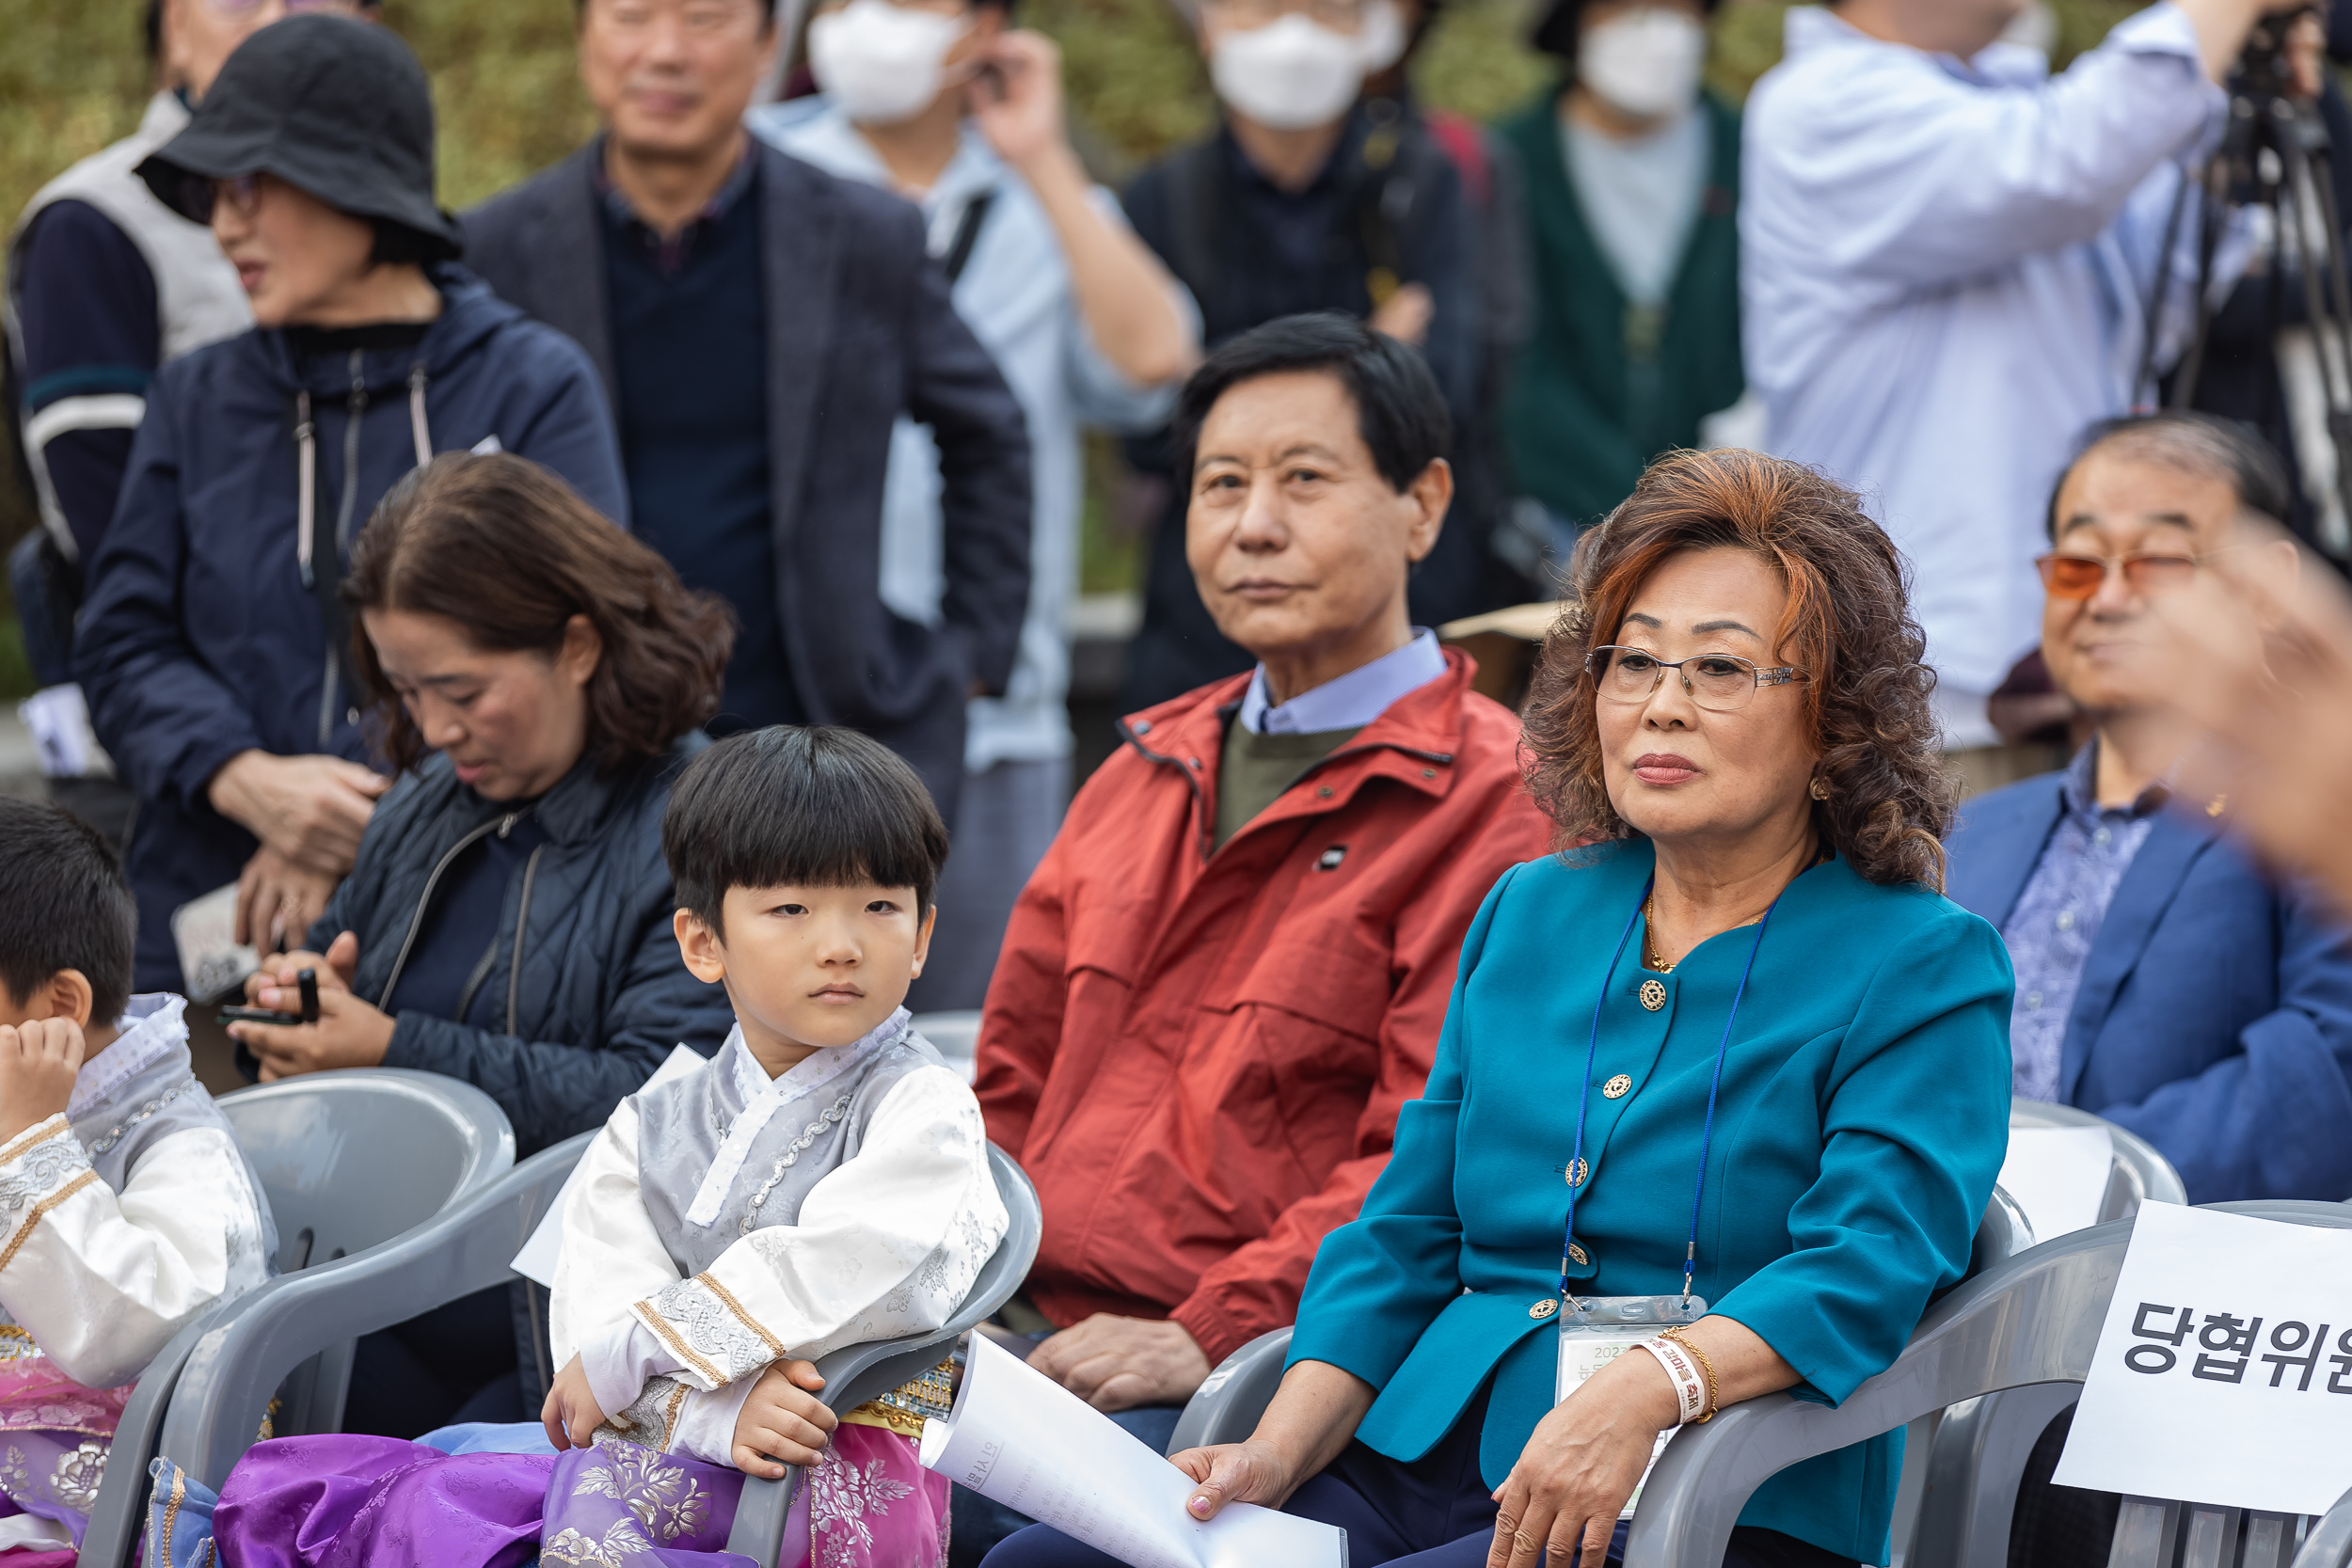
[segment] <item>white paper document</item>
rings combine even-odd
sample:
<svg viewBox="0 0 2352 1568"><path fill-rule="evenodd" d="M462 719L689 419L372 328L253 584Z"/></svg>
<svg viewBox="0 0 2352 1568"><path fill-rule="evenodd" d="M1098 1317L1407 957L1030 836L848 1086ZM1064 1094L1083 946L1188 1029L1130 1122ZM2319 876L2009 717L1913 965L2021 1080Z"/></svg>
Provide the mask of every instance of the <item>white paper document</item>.
<svg viewBox="0 0 2352 1568"><path fill-rule="evenodd" d="M2313 1514L2325 1513L2352 1484L2352 1230L2322 1228L2168 1204L2140 1208L2055 1480L2057 1484L2218 1506Z"/></svg>
<svg viewBox="0 0 2352 1568"><path fill-rule="evenodd" d="M1185 1512L1193 1482L1168 1461L1070 1392L976 1332L950 1417L926 1421L920 1460L937 1473L1137 1568L1346 1568L1344 1530L1249 1504L1230 1504L1205 1525Z"/></svg>
<svg viewBox="0 0 2352 1568"><path fill-rule="evenodd" d="M1998 1183L2023 1209L2039 1243L2097 1224L2112 1175L2113 1141L2106 1126L2082 1127L2013 1128Z"/></svg>
<svg viewBox="0 0 2352 1568"><path fill-rule="evenodd" d="M584 1166L584 1160L575 1165L554 1201L509 1266L516 1273L552 1290L561 1243L563 1212ZM681 1042L642 1087L647 1089L697 1070L707 1065L707 1059Z"/></svg>

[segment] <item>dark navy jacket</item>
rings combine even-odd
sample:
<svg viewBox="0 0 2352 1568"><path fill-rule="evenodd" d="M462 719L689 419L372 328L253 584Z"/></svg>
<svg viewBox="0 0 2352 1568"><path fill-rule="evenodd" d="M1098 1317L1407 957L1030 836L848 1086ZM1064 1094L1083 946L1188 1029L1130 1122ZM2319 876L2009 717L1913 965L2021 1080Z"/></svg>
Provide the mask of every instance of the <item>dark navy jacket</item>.
<svg viewBox="0 0 2352 1568"><path fill-rule="evenodd" d="M2063 1038L2059 1098L2146 1137L2180 1172L2192 1203L2259 1198L2342 1199L2352 1195L2352 960L2344 927L2307 889L2271 885L2203 813L2162 813L2119 884L2090 954ZM2009 919L2061 816L2060 774L2049 773L1968 802L1950 842L1949 897L2000 927Z"/></svg>
<svg viewBox="0 0 2352 1568"><path fill-rule="evenodd" d="M411 1009L400 1010L384 1066L436 1071L474 1084L497 1101L514 1127L520 1155L602 1124L621 1098L637 1090L679 1042L711 1054L726 1037L734 1019L723 987L696 980L681 960L671 924L677 901L660 845L660 825L675 772L707 740L694 731L664 754L599 778L583 760L533 808L547 838L503 889L498 947L477 989L499 1001L497 1029L477 1028ZM509 809L458 784L448 759L437 754L385 795L369 824L355 866L309 936L315 952L350 928L360 940L353 990L381 1006L413 946L436 871L481 830L495 832Z"/></svg>
<svg viewBox="0 0 2352 1568"><path fill-rule="evenodd" d="M1001 694L1015 659L1029 584L1030 451L1022 410L984 349L954 312L946 279L926 253L920 211L893 194L826 174L755 139L767 352L768 457L777 613L791 677L809 722L854 727L891 747L914 768L951 823L962 775L969 689ZM617 388L598 136L569 158L464 214L469 256L501 295L578 341L611 388ZM882 504L892 427L901 414L930 428L941 451L944 584L939 625L931 627L894 614L878 595Z"/></svg>
<svg viewBox="0 0 2352 1568"><path fill-rule="evenodd" d="M75 664L99 736L140 801L127 860L140 907L137 984L143 989L181 989L168 919L177 906L236 879L257 845L250 833L211 809L204 791L220 766L248 747L284 755L328 752L368 761L353 690L339 672L331 693L319 608L297 570L295 397L307 378L316 426L316 529L319 541L356 536L379 499L416 461L408 392L411 372L421 362L431 449L468 451L495 436L501 448L545 464L609 516L626 518L626 491L611 420L593 369L576 345L504 303L460 268L435 269L445 309L414 349L364 352L357 368L367 396L357 417L357 482L346 487L346 453L353 439L353 368L347 356L299 358L285 331L258 328L172 361L152 381L113 521L93 563L75 637Z"/></svg>

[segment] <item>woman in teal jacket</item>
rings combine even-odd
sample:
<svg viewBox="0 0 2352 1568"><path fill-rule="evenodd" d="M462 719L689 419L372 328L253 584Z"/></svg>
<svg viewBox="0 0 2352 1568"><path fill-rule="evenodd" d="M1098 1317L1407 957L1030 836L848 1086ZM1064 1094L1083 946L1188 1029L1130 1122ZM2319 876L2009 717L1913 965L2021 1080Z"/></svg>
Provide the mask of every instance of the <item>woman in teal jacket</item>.
<svg viewBox="0 0 2352 1568"><path fill-rule="evenodd" d="M1531 784L1574 850L1506 873L1473 923L1425 1097L1403 1108L1391 1159L1357 1220L1326 1239L1307 1286L1283 1386L1250 1441L1181 1455L1201 1517L1231 1501L1265 1502L1346 1527L1352 1563L1440 1568L1598 1561L1662 1430L1777 1388L1835 1403L1894 1360L1934 1292L1960 1280L2007 1144L2010 969L1994 928L1936 894L1950 799L1896 551L1849 492L1795 464L1736 451L1682 454L1656 465L1598 535L1529 703ZM1725 1561L1752 1567L1884 1561L1901 1440L1899 1433L1786 1468L1753 1495ZM1558 1323L1592 1297L1699 1298L1691 1322L1615 1356L1555 1403ZM1095 1560L1027 1532L990 1560L1026 1565Z"/></svg>

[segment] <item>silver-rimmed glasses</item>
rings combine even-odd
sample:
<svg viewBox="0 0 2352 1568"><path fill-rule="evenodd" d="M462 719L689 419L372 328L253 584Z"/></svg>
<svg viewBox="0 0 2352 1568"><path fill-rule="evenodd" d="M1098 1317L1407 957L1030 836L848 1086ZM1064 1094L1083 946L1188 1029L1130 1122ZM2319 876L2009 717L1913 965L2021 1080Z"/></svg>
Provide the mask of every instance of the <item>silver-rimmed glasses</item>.
<svg viewBox="0 0 2352 1568"><path fill-rule="evenodd" d="M1657 691L1669 669L1678 673L1686 692L1698 706L1715 712L1735 712L1745 705L1759 687L1779 686L1810 679L1806 672L1793 667L1764 669L1739 656L1717 653L1694 655L1678 661L1664 660L1646 649L1605 644L1591 651L1585 663L1601 699L1621 704L1644 704Z"/></svg>

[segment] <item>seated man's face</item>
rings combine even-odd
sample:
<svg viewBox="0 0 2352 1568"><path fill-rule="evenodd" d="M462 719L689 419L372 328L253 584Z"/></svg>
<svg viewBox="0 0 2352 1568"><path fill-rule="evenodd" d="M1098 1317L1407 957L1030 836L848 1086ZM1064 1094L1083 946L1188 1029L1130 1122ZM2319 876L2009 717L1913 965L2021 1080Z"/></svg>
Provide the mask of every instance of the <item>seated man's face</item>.
<svg viewBox="0 0 2352 1568"><path fill-rule="evenodd" d="M2125 451L2095 451L2076 466L2059 492L2053 563L2044 570L2043 658L2058 687L2095 718L2147 708L2160 700L2149 657L2149 597L2188 585L2196 558L2219 546L2240 505L2230 483ZM2090 558L2105 562L2104 574L2084 596L2069 596L2068 580L2077 579L2074 594L2090 581ZM2141 557L2137 565L2122 565L2123 558Z"/></svg>
<svg viewBox="0 0 2352 1568"><path fill-rule="evenodd" d="M1205 605L1225 635L1262 660L1308 656L1319 647L1339 646L1402 601L1409 567L1434 546L1451 492L1451 476L1442 461L1401 494L1379 472L1362 437L1355 400L1336 375L1311 370L1266 374L1228 388L1204 420L1196 450L1186 526L1186 557Z"/></svg>

